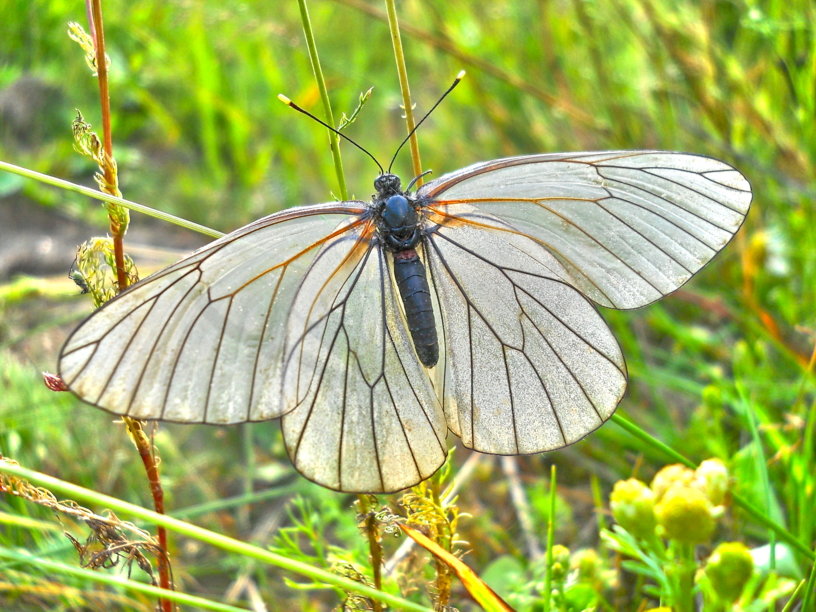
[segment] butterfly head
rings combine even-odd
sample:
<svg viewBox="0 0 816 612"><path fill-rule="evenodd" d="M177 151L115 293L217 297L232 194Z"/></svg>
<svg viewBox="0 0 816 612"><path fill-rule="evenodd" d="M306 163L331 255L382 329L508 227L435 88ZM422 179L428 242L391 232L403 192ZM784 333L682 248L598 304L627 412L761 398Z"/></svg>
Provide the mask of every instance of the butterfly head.
<svg viewBox="0 0 816 612"><path fill-rule="evenodd" d="M374 182L374 186L377 192L375 198L378 200L383 200L393 195L401 194L402 192L400 178L396 175L389 173L384 173L377 177Z"/></svg>

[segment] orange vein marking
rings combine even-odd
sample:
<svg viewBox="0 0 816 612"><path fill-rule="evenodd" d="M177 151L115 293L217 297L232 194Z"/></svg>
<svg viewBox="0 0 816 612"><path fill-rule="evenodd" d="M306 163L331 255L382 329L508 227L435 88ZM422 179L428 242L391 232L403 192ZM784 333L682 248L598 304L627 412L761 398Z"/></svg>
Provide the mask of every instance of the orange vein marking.
<svg viewBox="0 0 816 612"><path fill-rule="evenodd" d="M263 276L280 268L285 267L303 255L316 247L324 244L330 240L345 233L354 228L369 222L370 220L366 218L361 218L325 236L311 244L287 259L259 273L255 276L249 279L231 293L225 295L235 296L240 291Z"/></svg>

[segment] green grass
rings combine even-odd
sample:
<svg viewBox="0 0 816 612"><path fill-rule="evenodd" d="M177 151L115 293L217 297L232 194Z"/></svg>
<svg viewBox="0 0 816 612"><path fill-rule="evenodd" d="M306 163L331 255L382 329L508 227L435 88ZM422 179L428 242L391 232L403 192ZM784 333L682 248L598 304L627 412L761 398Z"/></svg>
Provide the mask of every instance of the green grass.
<svg viewBox="0 0 816 612"><path fill-rule="evenodd" d="M729 465L735 494L787 529L812 553L816 528L816 397L811 360L816 326L816 42L816 11L811 2L571 1L566 2L400 3L399 14L412 94L420 116L463 67L469 75L419 132L423 165L438 175L477 161L527 152L656 147L707 154L735 164L751 181L756 196L748 220L735 241L679 293L638 312L605 312L627 358L631 382L620 413L694 463L715 456ZM226 231L286 206L332 200L340 192L325 131L278 102L278 92L322 116L296 3L130 2L111 0L104 5L111 78L114 149L124 197ZM595 547L606 564L596 577L611 609L637 609L651 591L650 605L659 605L648 576L631 565L618 586L606 572L616 558L597 533L591 478L597 477L605 507L614 482L635 475L645 481L670 460L658 447L612 423L568 450L518 459L521 485L530 505L525 509L510 501L512 480L494 459L484 456L460 490L458 530L473 569L502 583L499 591L513 604L538 609L546 561L529 557L530 537L546 551L550 464L559 466L554 541L571 549ZM326 571L349 563L370 575L367 547L348 496L328 492L297 476L287 459L275 422L230 428L162 425L156 434L169 513L224 535L281 551ZM0 453L29 468L144 507L152 504L140 462L122 427L108 415L43 388L38 372L55 369L57 349L77 318L92 308L62 273L59 279L8 282L0 290ZM98 129L100 123L96 87L78 47L65 36L67 21L86 22L82 3L6 1L0 29L0 90L31 74L57 89L25 137L13 136L0 124L0 159L76 182L88 182L94 167L71 151L70 123L77 108ZM404 133L398 82L383 5L348 0L308 4L334 116L354 111L360 93L374 85L374 94L346 133L387 161ZM172 536L175 576L186 593L246 607L251 597L244 589L230 602L224 595L233 581L244 577L273 609L327 609L341 601L337 590L292 585L308 579L187 537ZM65 609L80 605L152 606L152 597L92 581L82 574L65 575L18 556L0 558L0 608ZM36 559L77 567L80 561L52 511L11 496L0 496L0 550L24 549ZM0 193L97 223L97 235L107 230L97 205L80 196L2 174ZM409 556L383 588L427 606L434 574L424 555ZM759 551L774 538L763 524L731 503L712 543L738 540ZM349 194L367 200L377 170L366 157L342 145ZM813 577L808 555L777 549L778 576L750 587L756 603L775 581ZM460 448L453 457L453 479L471 454ZM467 610L468 600L456 583L451 603ZM407 150L397 160L397 173L410 175ZM385 536L386 560L402 541ZM88 532L62 518L81 542ZM712 546L701 546L695 554L702 565ZM526 511L533 531L519 527ZM398 497L381 496L395 510ZM66 273L74 253L65 253Z"/></svg>

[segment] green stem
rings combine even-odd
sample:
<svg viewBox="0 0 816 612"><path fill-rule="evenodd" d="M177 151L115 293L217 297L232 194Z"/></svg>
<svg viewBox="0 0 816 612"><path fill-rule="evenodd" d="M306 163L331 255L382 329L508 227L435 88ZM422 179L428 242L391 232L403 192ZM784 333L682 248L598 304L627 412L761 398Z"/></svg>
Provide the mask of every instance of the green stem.
<svg viewBox="0 0 816 612"><path fill-rule="evenodd" d="M806 584L806 580L802 579L799 583L794 591L780 612L792 612L794 605L799 599L804 589ZM803 607L800 609L804 610L807 609Z"/></svg>
<svg viewBox="0 0 816 612"><path fill-rule="evenodd" d="M330 126L336 126L326 85L321 66L308 11L305 0L298 0L301 15L301 19L310 59L313 71L323 104L326 121ZM330 146L338 182L340 200L348 200L347 190L339 144L339 137L336 133L329 131Z"/></svg>
<svg viewBox="0 0 816 612"><path fill-rule="evenodd" d="M549 500L549 513L547 529L546 572L545 576L544 597L544 612L548 612L551 608L552 588L553 551L554 541L554 534L556 499L556 477L557 473L555 464L551 464L551 470Z"/></svg>
<svg viewBox="0 0 816 612"><path fill-rule="evenodd" d="M330 572L264 549L197 526L129 503L33 470L28 469L7 461L0 460L0 473L7 474L23 479L76 501L105 507L117 512L157 525L164 526L173 531L204 542L232 553L259 560L264 563L308 577L316 581L327 584L377 600L401 610L427 611L429 608L365 585Z"/></svg>
<svg viewBox="0 0 816 612"><path fill-rule="evenodd" d="M6 171L21 176L102 201L107 203L119 205L143 214L216 238L223 236L223 233L203 225L191 222L179 217L115 196L90 188L76 184L6 162L0 160L0 170Z"/></svg>
<svg viewBox="0 0 816 612"><path fill-rule="evenodd" d="M416 133L411 133L415 128L415 121L413 113L413 106L407 74L407 70L396 11L395 0L385 0L389 27L403 101L407 133L411 134L409 142L411 153L414 178L422 174L422 168L419 150L418 140ZM423 183L421 177L417 182L417 187Z"/></svg>
<svg viewBox="0 0 816 612"><path fill-rule="evenodd" d="M753 444L753 456L756 473L760 474L761 489L764 495L764 500L766 507L771 507L772 497L770 478L767 468L768 463L760 434L756 415L741 383L735 381L735 387L742 405L742 411L746 415ZM769 568L773 571L776 567L776 539L772 530L769 536L769 547L770 551Z"/></svg>
<svg viewBox="0 0 816 612"><path fill-rule="evenodd" d="M802 610L814 610L814 598L816 598L816 561L811 566L805 589Z"/></svg>
<svg viewBox="0 0 816 612"><path fill-rule="evenodd" d="M619 413L614 413L610 420L634 436L648 445L664 453L672 459L693 469L697 467L695 463L678 452L663 442L652 436L633 422L624 417Z"/></svg>
<svg viewBox="0 0 816 612"><path fill-rule="evenodd" d="M0 547L0 558L20 563L24 563L42 570L47 570L51 573L69 575L97 583L142 593L189 606L190 609L204 609L225 612L243 612L247 608L239 608L181 592L167 590L144 583L109 574L105 572L89 570L60 563L22 551Z"/></svg>
<svg viewBox="0 0 816 612"><path fill-rule="evenodd" d="M675 559L676 583L677 587L676 592L676 605L679 612L694 612L694 575L695 569L694 546L690 544L679 544L677 545L679 559Z"/></svg>

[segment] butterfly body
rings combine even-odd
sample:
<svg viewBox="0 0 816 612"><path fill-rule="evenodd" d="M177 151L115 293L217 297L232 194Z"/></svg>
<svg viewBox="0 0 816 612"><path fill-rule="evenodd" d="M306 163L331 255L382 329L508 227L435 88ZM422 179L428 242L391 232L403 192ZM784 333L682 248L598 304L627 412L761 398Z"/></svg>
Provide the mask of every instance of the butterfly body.
<svg viewBox="0 0 816 612"><path fill-rule="evenodd" d="M620 309L643 307L680 287L727 244L742 224L752 199L748 180L728 164L704 156L662 151L609 151L519 156L474 164L426 183L413 194L402 191L398 177L386 173L376 179L374 201L334 202L283 210L232 232L128 289L98 310L71 334L60 353L59 373L70 390L87 402L119 415L191 423L229 424L282 417L283 439L293 464L306 477L328 488L351 492L388 492L406 488L432 475L445 460L449 431L467 447L492 454L525 454L557 449L578 441L609 419L623 396L628 376L621 349L594 305Z"/></svg>
<svg viewBox="0 0 816 612"><path fill-rule="evenodd" d="M407 323L417 355L424 366L433 367L438 362L439 352L436 327L430 291L425 268L415 248L421 243L423 229L420 211L422 204L410 194L401 191L399 178L395 175L383 174L374 183L379 192L374 196L374 208L377 212L377 231L384 248L392 253L393 261L393 273L401 298Z"/></svg>

